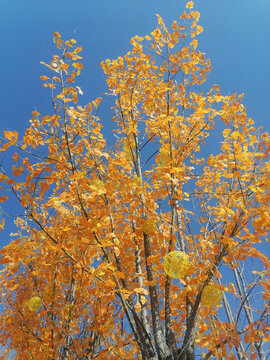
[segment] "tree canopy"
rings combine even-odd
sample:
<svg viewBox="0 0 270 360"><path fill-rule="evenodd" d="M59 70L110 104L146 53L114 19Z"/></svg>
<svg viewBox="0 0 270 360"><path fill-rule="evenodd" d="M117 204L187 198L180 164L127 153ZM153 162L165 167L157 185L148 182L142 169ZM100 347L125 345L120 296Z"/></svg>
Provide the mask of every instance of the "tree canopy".
<svg viewBox="0 0 270 360"><path fill-rule="evenodd" d="M108 96L113 99L112 118L116 125L114 148L108 148L102 133L103 122L98 117L99 98L82 107L78 99L83 93L76 81L83 68L81 50L74 39L64 41L56 31L53 38L57 51L49 63L42 62L48 70L40 79L51 94L52 110L51 115L41 115L37 110L33 111L29 126L21 139L16 131L4 131L0 151L13 156L11 168L1 167L0 175L3 209L9 197L18 201L24 213L15 220L16 230L10 243L1 250L0 286L2 293L0 313L0 341L5 350L4 359L10 354L16 359L54 360L125 359L161 360L228 359L267 359L269 331L270 274L269 270L270 188L269 136L248 117L240 95L223 96L216 84L205 94L205 80L211 68L210 62L198 48L197 36L204 30L198 23L200 15L190 0L180 18L168 29L159 15L156 30L144 37L135 36L131 41L132 49L125 55L114 60L106 60L100 64L107 78ZM211 143L222 126L222 138L217 155L211 152Z"/></svg>

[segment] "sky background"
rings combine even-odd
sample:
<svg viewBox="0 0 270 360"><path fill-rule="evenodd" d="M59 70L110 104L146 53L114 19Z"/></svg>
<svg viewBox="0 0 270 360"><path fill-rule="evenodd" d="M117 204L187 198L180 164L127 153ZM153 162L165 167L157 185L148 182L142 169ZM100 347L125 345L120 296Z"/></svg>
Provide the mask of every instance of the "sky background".
<svg viewBox="0 0 270 360"><path fill-rule="evenodd" d="M42 87L41 75L48 75L47 70L39 61L51 62L51 54L55 49L52 39L53 32L58 31L64 40L74 37L83 48L82 52L84 68L78 81L85 95L78 100L83 105L107 92L105 78L99 65L102 60L123 56L131 48L130 38L135 35L143 36L152 32L158 23L155 14L159 14L167 25L178 19L188 1L178 0L95 0L0 0L0 42L1 46L0 69L1 80L0 93L1 110L0 121L0 136L4 130L16 130L22 135L35 108L43 115L52 113L49 91ZM254 118L256 126L262 126L270 132L269 106L270 102L270 0L195 0L195 9L201 13L200 25L206 30L198 37L199 44L198 48L210 58L213 69L205 86L207 90L214 84L219 84L222 94L245 93L244 102L249 117ZM101 105L101 113L105 114L103 120L105 136L112 142L111 121L104 108L108 108L112 105L109 99L105 98ZM0 236L0 247L9 240Z"/></svg>

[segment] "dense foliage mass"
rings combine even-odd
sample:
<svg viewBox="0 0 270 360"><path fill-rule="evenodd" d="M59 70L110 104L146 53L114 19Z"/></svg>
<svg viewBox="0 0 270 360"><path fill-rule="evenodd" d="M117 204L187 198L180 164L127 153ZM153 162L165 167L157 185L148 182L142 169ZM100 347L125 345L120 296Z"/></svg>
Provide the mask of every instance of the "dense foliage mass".
<svg viewBox="0 0 270 360"><path fill-rule="evenodd" d="M0 288L2 292L0 314L0 339L5 353L1 359L7 359L9 354L16 359L42 360L137 359L150 360L239 359L266 359L268 353L270 284L269 241L270 218L269 135L254 126L254 122L248 118L240 96L222 96L216 84L204 95L202 86L210 69L210 62L197 48L197 35L204 30L198 24L199 14L189 1L179 23L175 21L169 30L158 15L158 27L148 36L131 38L132 49L123 57L101 63L113 103L116 145L108 151L97 112L101 97L84 106L77 104L82 91L75 81L83 67L80 54L82 49L74 39L63 41L59 33L54 33L54 41L58 52L46 66L48 74L41 77L44 87L51 89L53 114L42 116L34 110L29 127L20 141L17 131L5 131L0 150L14 155L12 169L1 167L0 176L3 208L8 197L17 199L25 213L15 221L17 228L12 241L1 250ZM216 123L223 133L218 154L212 154Z"/></svg>

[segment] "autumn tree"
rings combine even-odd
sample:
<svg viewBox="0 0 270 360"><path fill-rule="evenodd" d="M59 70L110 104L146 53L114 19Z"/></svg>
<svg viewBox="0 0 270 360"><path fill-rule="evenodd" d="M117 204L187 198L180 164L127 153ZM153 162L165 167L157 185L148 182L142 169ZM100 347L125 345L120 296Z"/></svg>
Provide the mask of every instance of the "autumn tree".
<svg viewBox="0 0 270 360"><path fill-rule="evenodd" d="M46 65L48 74L41 76L43 86L49 89L52 97L52 114L43 116L34 111L28 128L21 139L16 131L4 131L0 153L13 154L13 164L11 168L1 166L1 201L3 209L8 198L17 200L22 210L10 243L1 250L1 289L0 340L5 352L1 359L7 359L9 352L17 360L115 359L172 360L216 359L264 359L268 358L270 285L269 240L270 218L269 135L255 127L241 102L242 95L222 96L216 84L205 94L202 86L211 68L210 62L197 48L197 37L204 29L198 24L199 14L189 1L185 11L169 30L158 15L158 27L148 36L131 38L132 49L125 56L102 62L101 66L107 78L108 94L114 101L112 121L116 124L114 149L108 150L97 111L101 97L84 106L77 104L82 91L76 82L82 68L81 48L74 39L63 41L59 33L53 33L58 54ZM216 155L207 146L216 135L215 124L223 128L223 139Z"/></svg>

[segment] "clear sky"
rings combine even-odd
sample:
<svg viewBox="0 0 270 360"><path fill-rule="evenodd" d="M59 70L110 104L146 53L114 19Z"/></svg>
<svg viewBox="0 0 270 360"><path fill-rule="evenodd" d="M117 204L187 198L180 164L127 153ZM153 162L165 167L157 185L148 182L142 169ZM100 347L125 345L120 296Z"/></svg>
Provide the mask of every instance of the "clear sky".
<svg viewBox="0 0 270 360"><path fill-rule="evenodd" d="M74 37L83 48L83 58L84 69L79 79L84 95L81 99L82 106L107 91L105 80L99 65L102 60L111 59L125 54L130 48L129 40L132 36L149 34L156 27L157 21L155 14L158 13L168 25L174 20L179 20L180 13L185 9L186 0L75 0L0 0L0 38L1 50L0 67L1 81L0 92L1 112L0 132L7 129L16 130L22 134L35 108L44 115L52 113L49 91L41 86L40 75L46 74L46 68L40 64L40 60L49 61L54 47L51 34L57 30L65 40ZM244 102L247 108L248 115L254 119L257 126L262 126L270 132L269 108L270 104L270 0L194 0L195 8L201 12L200 24L206 30L198 37L199 49L211 59L213 70L205 87L209 87L213 84L220 84L222 94L230 94L234 92L245 93ZM103 122L106 135L110 137L111 121L105 118ZM109 100L105 99L101 106L110 106Z"/></svg>
<svg viewBox="0 0 270 360"><path fill-rule="evenodd" d="M103 75L99 67L100 61L109 58L113 58L124 54L130 47L130 37L136 35L145 35L153 30L157 23L155 13L159 14L167 24L178 18L186 4L186 0L100 0L96 1L86 0L0 0L1 80L1 129L24 129L32 111L35 107L43 113L50 111L49 94L41 85L40 75L46 72L39 60L50 60L50 51L53 51L52 35L54 31L60 32L63 38L68 39L76 28L75 39L83 46L84 68L80 81L85 95L81 101L85 103L107 90ZM201 51L205 52L211 60L213 68L208 84L216 83L220 85L223 93L245 92L244 101L250 116L255 120L257 125L262 125L269 130L270 76L270 0L195 0L195 8L201 12L201 24L205 29L204 33L198 38Z"/></svg>

